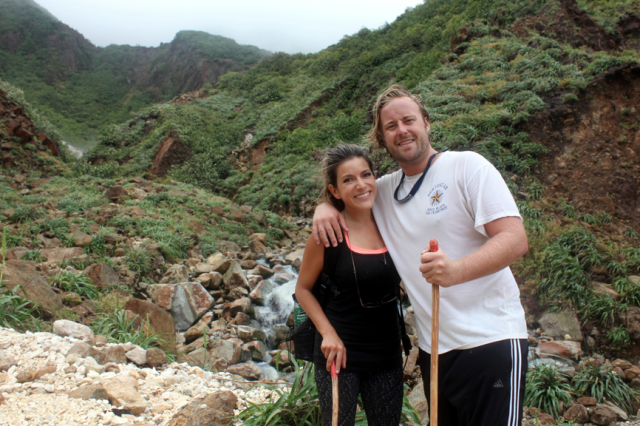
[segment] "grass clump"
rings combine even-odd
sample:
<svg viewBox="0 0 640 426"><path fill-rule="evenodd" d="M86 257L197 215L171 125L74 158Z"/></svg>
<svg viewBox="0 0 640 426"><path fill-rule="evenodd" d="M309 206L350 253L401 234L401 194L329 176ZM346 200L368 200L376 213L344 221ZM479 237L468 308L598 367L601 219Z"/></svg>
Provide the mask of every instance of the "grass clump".
<svg viewBox="0 0 640 426"><path fill-rule="evenodd" d="M131 343L146 349L150 347L160 347L166 342L158 334L151 331L147 320L142 321L139 327L136 327L137 315L130 317L125 309L118 309L102 315L93 320L91 327L96 334L102 335L108 338L110 342L119 343Z"/></svg>
<svg viewBox="0 0 640 426"><path fill-rule="evenodd" d="M611 367L606 366L598 367L590 364L585 366L574 376L572 384L578 396L589 396L595 398L599 404L605 399L612 401L624 409L630 415L633 411L632 401L638 401L638 393L628 385L615 373Z"/></svg>
<svg viewBox="0 0 640 426"><path fill-rule="evenodd" d="M99 294L98 289L90 278L82 274L69 271L65 271L50 278L50 284L68 292L73 292L81 296L84 296L92 300L98 299Z"/></svg>
<svg viewBox="0 0 640 426"><path fill-rule="evenodd" d="M7 287L3 280L6 264L7 238L7 231L5 227L2 234L1 249L2 262L0 264L0 326L12 328L21 331L32 328L39 329L40 322L34 316L37 310L37 304L25 298L18 294L21 287L17 286L12 290Z"/></svg>
<svg viewBox="0 0 640 426"><path fill-rule="evenodd" d="M555 417L559 417L562 413L560 403L566 405L571 403L572 397L571 378L565 373L557 370L553 367L548 365L541 364L530 370L527 375L524 406L535 407Z"/></svg>

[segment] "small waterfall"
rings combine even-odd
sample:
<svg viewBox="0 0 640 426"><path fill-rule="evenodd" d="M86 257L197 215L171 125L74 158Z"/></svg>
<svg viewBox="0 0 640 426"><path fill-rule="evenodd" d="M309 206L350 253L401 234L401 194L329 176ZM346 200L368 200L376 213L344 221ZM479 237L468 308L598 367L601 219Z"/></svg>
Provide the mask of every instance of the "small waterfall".
<svg viewBox="0 0 640 426"><path fill-rule="evenodd" d="M254 306L256 318L260 323L263 330L269 332L273 326L280 324L285 324L293 309L293 301L292 296L294 293L298 275L296 271L289 265L285 265L281 273L287 273L292 275L293 279L283 284L279 284L274 281L277 274L267 280L273 285L273 289L265 301L265 306Z"/></svg>

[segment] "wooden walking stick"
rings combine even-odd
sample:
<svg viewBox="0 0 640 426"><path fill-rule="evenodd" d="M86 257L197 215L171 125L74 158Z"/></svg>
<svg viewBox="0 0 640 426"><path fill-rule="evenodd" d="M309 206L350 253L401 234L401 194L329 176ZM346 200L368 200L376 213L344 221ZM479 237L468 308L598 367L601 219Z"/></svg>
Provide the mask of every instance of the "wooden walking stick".
<svg viewBox="0 0 640 426"><path fill-rule="evenodd" d="M335 370L335 362L334 360L331 366L332 388L333 403L332 420L332 426L338 426L338 413L339 405L338 382L338 377Z"/></svg>
<svg viewBox="0 0 640 426"><path fill-rule="evenodd" d="M432 283L432 331L431 352L430 397L430 421L429 426L437 426L438 422L438 359L439 327L439 286ZM432 239L429 244L430 248L430 252L437 252L439 248L437 239Z"/></svg>

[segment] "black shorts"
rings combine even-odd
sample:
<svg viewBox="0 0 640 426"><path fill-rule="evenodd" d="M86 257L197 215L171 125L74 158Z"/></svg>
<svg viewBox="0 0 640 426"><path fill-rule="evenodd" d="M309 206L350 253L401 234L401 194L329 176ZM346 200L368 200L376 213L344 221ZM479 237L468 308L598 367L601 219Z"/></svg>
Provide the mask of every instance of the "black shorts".
<svg viewBox="0 0 640 426"><path fill-rule="evenodd" d="M469 349L452 351L439 355L438 382L438 414L439 426L516 426L521 424L527 367L528 339L508 339ZM420 362L427 401L430 399L430 354L420 350Z"/></svg>

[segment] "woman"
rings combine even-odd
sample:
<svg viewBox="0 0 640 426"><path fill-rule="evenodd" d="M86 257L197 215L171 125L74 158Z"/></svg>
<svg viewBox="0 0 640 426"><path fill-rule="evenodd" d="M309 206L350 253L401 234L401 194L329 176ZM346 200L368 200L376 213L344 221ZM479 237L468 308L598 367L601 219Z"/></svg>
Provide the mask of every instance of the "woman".
<svg viewBox="0 0 640 426"><path fill-rule="evenodd" d="M323 196L341 212L349 227L349 233L345 233L345 241L338 246L339 252L334 270L329 274L335 288L328 291L331 295L324 311L312 293L312 289L323 269L325 249L310 237L307 243L296 287L296 298L317 328L314 358L316 380L324 426L331 426L332 400L330 367L334 361L339 382L339 422L341 426L354 424L358 394L361 394L369 426L396 426L400 423L403 395L403 373L397 301L397 291L400 279L379 232L371 211L376 195L376 183L371 160L361 147L354 145L342 145L326 153L323 164L325 184Z"/></svg>

